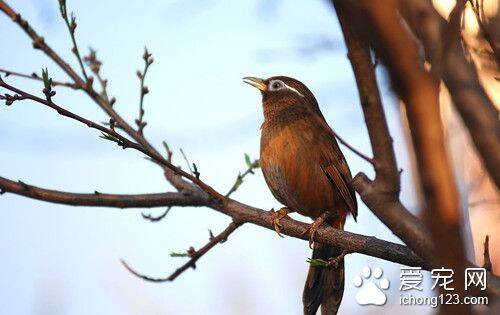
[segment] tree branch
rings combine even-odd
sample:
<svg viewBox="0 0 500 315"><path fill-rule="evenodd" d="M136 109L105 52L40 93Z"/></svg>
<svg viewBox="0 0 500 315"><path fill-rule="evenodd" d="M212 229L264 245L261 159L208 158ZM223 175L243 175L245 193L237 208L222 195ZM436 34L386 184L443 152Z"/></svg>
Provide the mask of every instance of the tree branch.
<svg viewBox="0 0 500 315"><path fill-rule="evenodd" d="M34 72L30 75L17 72L3 69L0 69L0 73L4 73L6 77L11 76L9 75L25 78L34 80L43 81L43 80L38 74ZM52 86L62 86L71 88L76 90L77 89L81 89L73 83L67 82L56 81L52 80Z"/></svg>
<svg viewBox="0 0 500 315"><path fill-rule="evenodd" d="M375 165L375 163L373 159L369 157L368 156L357 149L355 148L346 141L341 137L332 129L332 131L335 137L339 142L345 146L354 153L369 163L373 165Z"/></svg>
<svg viewBox="0 0 500 315"><path fill-rule="evenodd" d="M144 280L152 282L162 282L173 281L180 275L185 271L190 268L196 269L196 262L216 245L225 242L231 233L235 231L242 224L231 222L227 228L219 234L217 236L211 237L208 243L198 250L196 251L191 248L186 255L191 258L190 259L169 276L164 278L153 278L139 273L133 269L123 260L121 260L122 265L130 272L136 276Z"/></svg>
<svg viewBox="0 0 500 315"><path fill-rule="evenodd" d="M138 144L129 140L115 131L114 129L105 127L69 111L54 103L48 95L46 100L12 86L7 83L0 77L0 86L8 90L17 94L19 96L13 98L9 95L0 97L0 99L5 99L8 106L14 101L17 100L24 100L28 99L49 107L55 110L59 114L84 124L91 128L98 130L107 135L106 139L113 141L125 149L130 147L147 154L147 152Z"/></svg>
<svg viewBox="0 0 500 315"><path fill-rule="evenodd" d="M267 211L249 206L230 199L222 205L211 200L205 193L201 192L190 195L184 195L180 193L161 193L155 194L121 195L99 193L85 194L71 193L45 189L18 181L12 181L0 176L0 189L2 193L8 192L39 200L56 203L77 206L95 206L125 208L143 208L171 206L207 206L231 217L236 222L243 222L253 223L274 231L273 216ZM357 252L406 265L429 268L428 264L405 246L381 240L376 238L343 231L328 227L321 227L314 238L320 242L332 245L337 244L350 253ZM309 225L289 218L284 218L281 222L283 226L283 234L308 241L307 232Z"/></svg>
<svg viewBox="0 0 500 315"><path fill-rule="evenodd" d="M59 6L61 15L64 20L70 35L73 46L71 50L77 59L79 65L84 78L87 82L92 79L88 77L79 51L75 36L75 31L77 26L76 21L76 17L72 11L71 16L68 16L67 11L66 0L59 0Z"/></svg>
<svg viewBox="0 0 500 315"><path fill-rule="evenodd" d="M172 207L173 206L169 206L162 214L158 216L154 216L151 214L140 213L143 218L144 219L154 223L154 222L158 222L165 218L166 216L170 211Z"/></svg>
<svg viewBox="0 0 500 315"><path fill-rule="evenodd" d="M425 210L427 224L436 243L438 263L459 272L465 269L466 264L464 248L460 225L461 219L458 195L453 175L447 156L440 114L439 99L439 86L432 76L420 65L418 50L410 35L402 24L397 12L397 1L389 1L378 4L368 1L362 1L362 7L370 23L373 34L373 44L389 72L393 86L400 97L406 105L406 111L416 156L419 175L426 201ZM441 310L447 314L451 314L457 310L465 314L470 312L470 305L443 305ZM459 296L464 296L464 278L457 276L453 276Z"/></svg>
<svg viewBox="0 0 500 315"><path fill-rule="evenodd" d="M396 235L416 253L430 261L433 256L433 243L427 230L420 220L409 212L402 204L399 199L400 183L400 175L397 165L391 138L383 109L375 73L375 66L372 61L369 48L363 36L363 29L355 27L364 23L355 23L359 18L354 11L349 9L349 3L339 0L333 2L343 32L348 54L356 80L360 99L374 155L373 161L376 174L375 180L371 181L365 174L361 173L354 177L353 185L365 203L380 220Z"/></svg>
<svg viewBox="0 0 500 315"><path fill-rule="evenodd" d="M76 206L106 207L121 208L146 208L172 206L202 206L206 205L206 199L202 199L197 196L192 196L174 192L130 195L126 194L109 194L98 192L87 194L66 192L46 189L27 184L21 181L13 181L0 176L0 190L3 194L7 192L38 200L60 204Z"/></svg>
<svg viewBox="0 0 500 315"><path fill-rule="evenodd" d="M241 185L242 184L245 177L250 174L254 174L254 170L260 167L260 163L258 159L256 159L252 162L247 154L245 154L245 161L248 167L246 171L242 173L238 173L238 174L232 186L229 190L225 195L226 198L231 196Z"/></svg>
<svg viewBox="0 0 500 315"><path fill-rule="evenodd" d="M145 95L149 93L149 89L145 84L145 78L148 70L150 66L154 61L151 54L150 54L145 46L143 56L144 64L144 68L143 72L137 71L137 75L140 80L140 91L139 112L139 116L135 121L138 127L138 131L142 136L143 130L147 123L143 120L145 111L143 105Z"/></svg>
<svg viewBox="0 0 500 315"><path fill-rule="evenodd" d="M103 99L112 107L116 101L116 98L112 97L110 100L107 92L107 88L108 80L103 78L100 73L102 62L97 59L97 51L89 47L89 54L83 58L86 64L91 70L98 80L101 86L101 90L100 94Z"/></svg>

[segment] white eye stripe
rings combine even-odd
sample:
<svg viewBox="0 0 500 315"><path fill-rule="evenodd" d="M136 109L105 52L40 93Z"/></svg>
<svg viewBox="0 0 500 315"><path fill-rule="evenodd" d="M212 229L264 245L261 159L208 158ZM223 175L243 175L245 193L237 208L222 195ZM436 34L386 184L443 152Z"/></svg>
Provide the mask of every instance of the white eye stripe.
<svg viewBox="0 0 500 315"><path fill-rule="evenodd" d="M285 84L284 84L286 88L294 92L300 96L303 97L305 96L302 94L296 89Z"/></svg>

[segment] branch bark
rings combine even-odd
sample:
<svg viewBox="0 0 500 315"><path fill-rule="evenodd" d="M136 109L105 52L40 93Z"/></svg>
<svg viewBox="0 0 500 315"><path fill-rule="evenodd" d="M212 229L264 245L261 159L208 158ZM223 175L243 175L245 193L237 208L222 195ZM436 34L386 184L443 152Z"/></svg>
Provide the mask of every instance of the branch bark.
<svg viewBox="0 0 500 315"><path fill-rule="evenodd" d="M66 192L46 189L24 183L20 181L13 181L0 176L0 192L5 193L7 192L38 200L60 204L76 206L104 207L121 208L146 208L172 206L202 206L206 205L206 199L202 198L198 195L192 196L192 195L173 192L146 194L137 194L133 195L125 194L109 194L97 192L87 194Z"/></svg>
<svg viewBox="0 0 500 315"><path fill-rule="evenodd" d="M430 261L433 256L433 243L427 230L420 220L409 212L402 204L399 199L400 185L400 175L397 165L391 138L383 109L375 73L375 66L372 61L368 45L363 37L363 30L355 26L359 23L353 23L360 18L354 12L348 9L349 4L345 1L337 0L333 2L343 32L348 54L356 80L360 99L374 155L373 159L376 175L372 182L365 174L361 173L354 178L353 184L363 201L382 222L389 227L391 231L420 256Z"/></svg>
<svg viewBox="0 0 500 315"><path fill-rule="evenodd" d="M215 201L203 191L199 191L187 195L180 193L171 193L128 195L119 195L98 193L90 194L77 194L45 189L27 184L23 182L16 182L0 177L0 193L8 192L43 201L76 206L100 206L122 208L132 208L139 207L143 208L173 206L207 206L231 217L235 222L246 223L253 223L274 231L274 220L271 214L267 211L243 204L228 198L226 202L222 204ZM318 229L315 239L320 242L341 247L349 253L359 253L406 265L423 267L427 269L431 266L405 246L371 237L325 227ZM310 225L288 218L280 220L283 226L283 234L308 241L307 231Z"/></svg>
<svg viewBox="0 0 500 315"><path fill-rule="evenodd" d="M406 106L406 112L415 149L418 169L426 201L425 209L426 219L436 245L438 262L447 268L451 268L457 273L462 274L466 267L465 252L460 225L461 219L459 201L452 171L447 156L440 114L439 99L439 85L426 70L420 66L418 50L416 45L402 24L398 15L397 1L388 1L378 4L364 0L363 7L372 27L374 38L374 45L388 69L394 87ZM444 314L451 314L457 310L464 314L468 314L471 310L469 305L443 305L440 311ZM455 274L454 278L456 291L461 297L465 296L464 287L464 278Z"/></svg>

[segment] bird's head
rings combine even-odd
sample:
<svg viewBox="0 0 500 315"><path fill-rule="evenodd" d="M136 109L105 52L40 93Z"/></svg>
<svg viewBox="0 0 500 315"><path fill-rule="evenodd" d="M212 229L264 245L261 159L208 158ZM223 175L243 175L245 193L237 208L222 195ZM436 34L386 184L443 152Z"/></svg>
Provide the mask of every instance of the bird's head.
<svg viewBox="0 0 500 315"><path fill-rule="evenodd" d="M263 79L255 77L244 77L242 81L260 90L262 97L262 101L264 109L264 113L269 112L280 112L292 106L296 106L299 104L309 107L321 115L317 101L311 91L301 82L293 78L284 76L274 76L267 79Z"/></svg>

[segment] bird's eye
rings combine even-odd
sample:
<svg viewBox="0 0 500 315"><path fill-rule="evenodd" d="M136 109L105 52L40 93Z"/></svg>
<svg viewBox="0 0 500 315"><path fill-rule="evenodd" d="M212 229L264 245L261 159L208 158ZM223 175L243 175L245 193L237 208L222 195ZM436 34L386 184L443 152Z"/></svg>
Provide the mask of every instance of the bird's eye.
<svg viewBox="0 0 500 315"><path fill-rule="evenodd" d="M273 81L271 84L271 90L273 91L281 89L284 87L284 83L280 81Z"/></svg>

